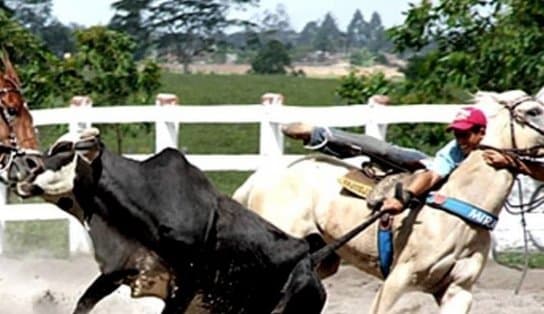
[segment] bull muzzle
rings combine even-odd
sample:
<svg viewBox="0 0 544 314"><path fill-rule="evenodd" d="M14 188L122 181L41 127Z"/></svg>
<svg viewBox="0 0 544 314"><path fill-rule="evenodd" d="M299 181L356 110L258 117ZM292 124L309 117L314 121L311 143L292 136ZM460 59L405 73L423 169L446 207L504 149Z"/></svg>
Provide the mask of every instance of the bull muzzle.
<svg viewBox="0 0 544 314"><path fill-rule="evenodd" d="M35 153L27 153L23 152L15 155L9 166L8 171L8 182L12 185L23 182L30 182L40 173L44 170L43 164L43 160L41 154Z"/></svg>

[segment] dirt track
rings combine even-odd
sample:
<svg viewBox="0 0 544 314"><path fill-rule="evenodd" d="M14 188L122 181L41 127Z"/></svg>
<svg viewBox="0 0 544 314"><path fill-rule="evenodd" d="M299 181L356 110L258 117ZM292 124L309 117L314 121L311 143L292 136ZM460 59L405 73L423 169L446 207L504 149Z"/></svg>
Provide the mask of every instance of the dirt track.
<svg viewBox="0 0 544 314"><path fill-rule="evenodd" d="M68 260L40 259L17 260L0 257L0 314L45 314L70 313L78 297L97 274L97 266L90 256L83 256ZM524 314L535 313L544 313L544 270L530 270L519 295L514 295L513 291L520 277L520 272L497 265L492 263L486 268L475 289L472 313L492 313L496 314L509 313ZM381 283L373 278L349 266L343 266L338 274L325 281L329 296L325 313L331 314L350 313L366 313L374 295ZM154 299L130 299L128 289L123 288L102 301L92 313L97 314L132 313L136 314L159 313L162 308L162 301ZM438 309L431 297L420 293L411 293L400 300L395 313L436 313Z"/></svg>

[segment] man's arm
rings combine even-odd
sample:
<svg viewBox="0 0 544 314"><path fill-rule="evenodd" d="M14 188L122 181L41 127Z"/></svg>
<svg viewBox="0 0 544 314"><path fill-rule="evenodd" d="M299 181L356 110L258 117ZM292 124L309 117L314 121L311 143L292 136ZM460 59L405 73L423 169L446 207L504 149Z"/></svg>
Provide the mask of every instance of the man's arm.
<svg viewBox="0 0 544 314"><path fill-rule="evenodd" d="M540 181L544 181L544 163L536 161L524 160L507 155L494 150L485 150L483 156L485 161L490 165L496 168L509 168L514 170L518 172L529 176L535 179Z"/></svg>
<svg viewBox="0 0 544 314"><path fill-rule="evenodd" d="M402 199L392 198L386 198L383 203L382 208L383 209L393 210L393 213L400 213L405 207L412 197L419 197L427 192L440 181L443 179L437 172L431 170L427 170L427 171L416 174L412 182L408 186L404 188L403 192Z"/></svg>
<svg viewBox="0 0 544 314"><path fill-rule="evenodd" d="M411 192L414 196L418 197L430 190L434 186L443 178L439 174L432 170L427 170L427 171L417 174L412 182L406 188L407 191Z"/></svg>
<svg viewBox="0 0 544 314"><path fill-rule="evenodd" d="M398 213L402 211L412 197L418 197L428 192L440 181L451 173L456 168L456 160L461 156L455 141L454 140L438 151L427 171L416 174L412 182L406 187L404 189L401 200L394 198L389 198L385 199L382 208L392 210Z"/></svg>

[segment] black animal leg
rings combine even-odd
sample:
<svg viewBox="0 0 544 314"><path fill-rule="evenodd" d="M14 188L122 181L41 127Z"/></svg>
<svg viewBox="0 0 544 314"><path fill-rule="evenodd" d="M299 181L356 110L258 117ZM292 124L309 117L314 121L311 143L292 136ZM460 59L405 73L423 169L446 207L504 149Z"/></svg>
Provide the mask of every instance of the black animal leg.
<svg viewBox="0 0 544 314"><path fill-rule="evenodd" d="M295 266L282 290L282 296L272 312L274 314L295 314L299 313L318 314L322 311L326 298L326 294L325 290L313 269L309 258L305 258Z"/></svg>
<svg viewBox="0 0 544 314"><path fill-rule="evenodd" d="M117 289L122 284L122 280L127 276L136 274L137 270L122 270L124 271L119 271L108 274L102 274L97 277L80 298L73 313L76 314L88 314L96 304L102 299Z"/></svg>
<svg viewBox="0 0 544 314"><path fill-rule="evenodd" d="M194 281L190 280L188 276L183 276L184 279L183 282L179 281L180 282L176 281L176 286L177 290L171 294L165 301L165 306L163 309L162 314L174 314L185 313L196 293L196 290L194 285Z"/></svg>

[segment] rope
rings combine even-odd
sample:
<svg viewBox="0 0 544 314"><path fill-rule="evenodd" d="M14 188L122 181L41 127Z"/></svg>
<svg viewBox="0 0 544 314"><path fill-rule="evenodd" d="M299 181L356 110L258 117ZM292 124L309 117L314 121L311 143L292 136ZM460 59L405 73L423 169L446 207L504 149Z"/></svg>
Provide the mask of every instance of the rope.
<svg viewBox="0 0 544 314"><path fill-rule="evenodd" d="M527 229L525 214L534 210L544 203L544 197L536 198L536 200L534 195L527 203L524 202L523 197L522 184L521 179L517 176L515 176L515 183L517 184L518 190L519 204L513 204L506 199L504 207L509 214L516 215L521 215L520 223L522 227L524 246L524 263L521 276L517 285L514 291L514 294L518 294L520 289L527 274L528 268L529 257ZM515 149L498 149L494 147L483 145L479 148L486 149L492 149L511 156L517 163L519 156L528 156L535 157L535 148L540 148L540 145L524 150L513 148ZM515 146L515 142L513 138L513 142Z"/></svg>
<svg viewBox="0 0 544 314"><path fill-rule="evenodd" d="M528 245L527 232L526 225L525 214L522 210L521 217L521 223L523 232L524 246L524 264L522 274L518 283L515 289L514 293L517 295L526 276L528 268L528 262L529 258L528 249Z"/></svg>
<svg viewBox="0 0 544 314"><path fill-rule="evenodd" d="M543 203L543 197L533 201L534 195L528 203L524 203L523 198L522 187L522 183L520 179L516 177L516 182L518 189L519 204L513 205L507 201L504 206L507 212L513 215L521 215L520 223L522 227L524 246L524 262L521 276L515 289L513 293L517 295L527 274L529 263L528 235L526 219L525 214L531 212ZM516 211L512 208L517 208L520 209Z"/></svg>

